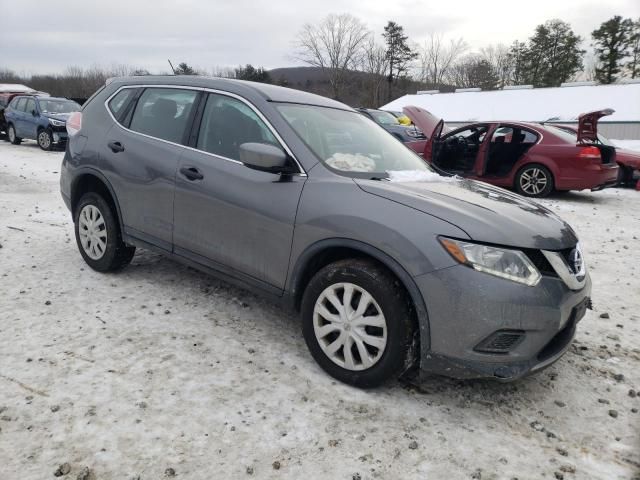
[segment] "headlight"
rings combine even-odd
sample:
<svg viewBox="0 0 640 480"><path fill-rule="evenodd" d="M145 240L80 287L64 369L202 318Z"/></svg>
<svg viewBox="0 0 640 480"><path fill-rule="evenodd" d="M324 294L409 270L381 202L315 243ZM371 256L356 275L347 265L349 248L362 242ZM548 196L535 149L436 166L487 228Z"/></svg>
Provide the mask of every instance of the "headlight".
<svg viewBox="0 0 640 480"><path fill-rule="evenodd" d="M48 121L52 124L51 125L58 127L65 126L67 122L51 119Z"/></svg>
<svg viewBox="0 0 640 480"><path fill-rule="evenodd" d="M530 286L534 286L541 280L541 274L525 254L518 250L507 249L484 245L441 237L440 241L443 246L455 260L476 270Z"/></svg>

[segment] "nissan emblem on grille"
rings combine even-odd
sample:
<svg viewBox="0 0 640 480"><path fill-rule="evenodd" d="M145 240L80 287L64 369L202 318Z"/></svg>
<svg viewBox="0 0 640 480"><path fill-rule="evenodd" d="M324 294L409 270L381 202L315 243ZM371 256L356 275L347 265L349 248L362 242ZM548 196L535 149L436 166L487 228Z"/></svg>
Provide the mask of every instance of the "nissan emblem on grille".
<svg viewBox="0 0 640 480"><path fill-rule="evenodd" d="M570 258L571 260L573 273L577 276L581 275L583 271L583 258L579 246L575 247L570 254Z"/></svg>

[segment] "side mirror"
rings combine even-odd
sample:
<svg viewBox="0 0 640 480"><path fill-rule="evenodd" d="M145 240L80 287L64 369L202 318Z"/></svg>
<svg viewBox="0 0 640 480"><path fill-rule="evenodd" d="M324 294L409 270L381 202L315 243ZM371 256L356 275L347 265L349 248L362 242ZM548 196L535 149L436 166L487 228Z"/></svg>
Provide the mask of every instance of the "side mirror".
<svg viewBox="0 0 640 480"><path fill-rule="evenodd" d="M294 170L291 167L286 153L281 149L271 144L257 143L250 142L241 144L239 148L240 159L247 167L262 171L273 173L288 174L293 173Z"/></svg>
<svg viewBox="0 0 640 480"><path fill-rule="evenodd" d="M38 115L37 111L35 109L31 111L33 117L37 117Z"/></svg>

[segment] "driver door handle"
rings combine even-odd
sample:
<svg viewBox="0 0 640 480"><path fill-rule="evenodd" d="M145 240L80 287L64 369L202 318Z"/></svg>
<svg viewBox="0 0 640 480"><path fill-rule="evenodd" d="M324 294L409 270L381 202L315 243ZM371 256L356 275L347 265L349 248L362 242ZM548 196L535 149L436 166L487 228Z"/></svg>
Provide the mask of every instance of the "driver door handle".
<svg viewBox="0 0 640 480"><path fill-rule="evenodd" d="M113 153L117 153L122 152L125 150L123 145L120 142L116 141L112 141L108 143L108 147Z"/></svg>
<svg viewBox="0 0 640 480"><path fill-rule="evenodd" d="M205 177L203 175L197 168L193 167L181 167L179 171L185 177L190 181L201 180Z"/></svg>

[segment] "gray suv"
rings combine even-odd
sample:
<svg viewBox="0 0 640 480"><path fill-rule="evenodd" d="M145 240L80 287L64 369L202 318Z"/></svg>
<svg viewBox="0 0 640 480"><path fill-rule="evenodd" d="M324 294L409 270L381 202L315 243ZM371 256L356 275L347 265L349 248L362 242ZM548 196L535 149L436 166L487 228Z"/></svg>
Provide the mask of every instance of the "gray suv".
<svg viewBox="0 0 640 480"><path fill-rule="evenodd" d="M510 381L550 365L569 348L578 323L590 305L591 284L574 230L552 212L522 197L479 182L437 175L423 160L379 126L343 104L311 94L270 85L201 77L174 76L118 78L104 86L67 123L69 139L61 171L61 193L72 214L79 251L89 266L103 273L127 266L138 247L154 250L198 269L288 303L300 312L304 338L316 362L334 378L361 387L371 387L403 374L436 373L461 378L484 377Z"/></svg>

